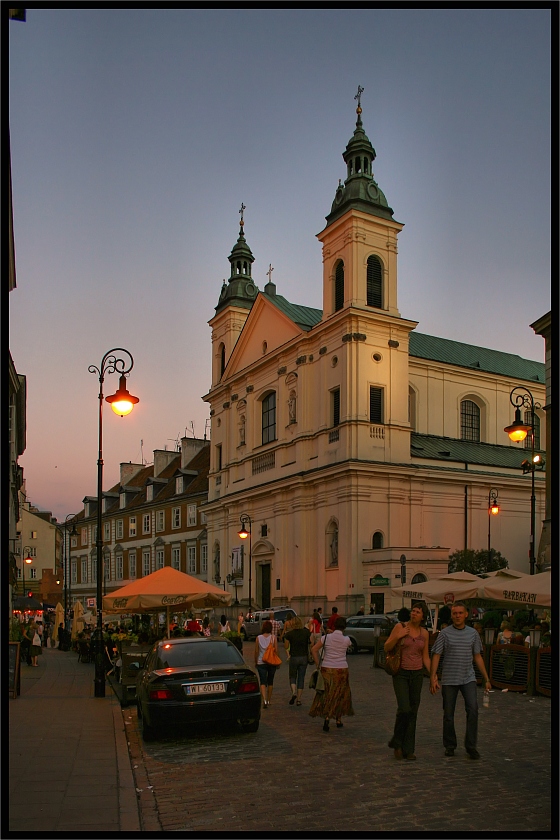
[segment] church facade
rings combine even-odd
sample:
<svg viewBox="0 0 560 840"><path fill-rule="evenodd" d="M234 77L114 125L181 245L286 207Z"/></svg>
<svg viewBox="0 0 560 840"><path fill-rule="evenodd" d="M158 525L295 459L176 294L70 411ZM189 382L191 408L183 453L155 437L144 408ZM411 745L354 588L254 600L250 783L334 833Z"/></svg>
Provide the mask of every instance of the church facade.
<svg viewBox="0 0 560 840"><path fill-rule="evenodd" d="M355 130L344 152L347 179L339 185L324 229L318 236L323 248L322 308L314 309L289 302L270 280L261 292L252 279L253 254L246 240L242 207L240 234L229 258L232 273L223 285L212 320L212 386L204 398L211 406L211 449L208 498L205 508L213 580L234 582L242 603L263 608L288 603L300 614L337 605L341 614L350 614L363 604L385 612L402 604L390 591L400 583L401 569L410 584L447 572L449 553L464 548L500 550L512 567L527 572L530 523L530 476L523 475L524 444L511 444L503 430L514 418L509 396L515 386L528 387L539 405L545 405L545 365L510 354L417 333L417 322L401 318L397 301L397 242L401 227L371 171L376 152L364 131L359 104ZM536 522L544 518L544 474L536 474ZM545 436L545 413L537 409L537 450ZM490 492L497 490L501 513L490 521ZM242 521L248 522L250 541L238 537Z"/></svg>

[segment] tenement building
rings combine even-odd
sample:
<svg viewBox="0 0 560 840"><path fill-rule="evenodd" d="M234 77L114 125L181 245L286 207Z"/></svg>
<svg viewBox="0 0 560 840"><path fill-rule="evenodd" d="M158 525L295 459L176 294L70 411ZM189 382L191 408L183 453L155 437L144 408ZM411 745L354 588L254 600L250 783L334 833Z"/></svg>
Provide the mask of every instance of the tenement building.
<svg viewBox="0 0 560 840"><path fill-rule="evenodd" d="M209 580L206 517L200 506L207 500L210 443L205 440L183 437L180 451L155 450L151 465L127 463L120 464L120 481L102 495L103 559L103 594L109 593L139 577L143 577L164 566L170 566L202 580ZM77 535L65 533L62 563L66 571L70 606L79 599L84 606L95 606L97 579L97 497L85 496L83 510L68 522L69 529L75 524Z"/></svg>
<svg viewBox="0 0 560 840"><path fill-rule="evenodd" d="M447 572L449 553L464 548L486 549L488 540L490 491L497 489L501 513L491 520L491 546L507 558L511 567L528 573L531 477L521 472L527 444L512 444L503 430L514 418L509 394L516 385L527 386L540 406L546 403L544 365L518 356L417 332L417 322L403 318L398 308L397 240L403 225L397 221L372 172L376 152L365 133L359 106L355 130L343 154L347 177L337 190L324 228L318 235L323 251L322 309L291 304L271 280L259 291L252 276L253 255L248 243L242 211L240 234L230 254L231 276L222 286L212 320L212 385L204 398L211 406L211 447L208 502L204 507L213 580L220 582L232 574L246 605L251 581L253 606L290 604L303 615L319 604L348 615L362 604L386 611L401 605L390 589L399 584L402 557L406 558L406 581L411 584ZM544 473L535 474L537 541L544 512ZM546 413L537 408L535 448L545 441ZM239 539L242 516L250 533L250 540Z"/></svg>

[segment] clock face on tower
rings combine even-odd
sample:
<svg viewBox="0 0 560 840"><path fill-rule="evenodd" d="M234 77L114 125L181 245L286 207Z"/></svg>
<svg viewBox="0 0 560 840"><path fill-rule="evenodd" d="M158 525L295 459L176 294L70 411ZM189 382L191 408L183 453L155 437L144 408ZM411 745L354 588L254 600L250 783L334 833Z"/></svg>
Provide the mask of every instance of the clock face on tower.
<svg viewBox="0 0 560 840"><path fill-rule="evenodd" d="M376 201L379 197L379 191L377 187L374 182L370 182L367 187L367 191L370 198Z"/></svg>
<svg viewBox="0 0 560 840"><path fill-rule="evenodd" d="M335 203L338 204L341 202L344 194L344 191L342 187L339 187L336 192L335 197Z"/></svg>
<svg viewBox="0 0 560 840"><path fill-rule="evenodd" d="M245 289L246 294L250 297L254 297L256 294L256 288L253 283L247 283Z"/></svg>

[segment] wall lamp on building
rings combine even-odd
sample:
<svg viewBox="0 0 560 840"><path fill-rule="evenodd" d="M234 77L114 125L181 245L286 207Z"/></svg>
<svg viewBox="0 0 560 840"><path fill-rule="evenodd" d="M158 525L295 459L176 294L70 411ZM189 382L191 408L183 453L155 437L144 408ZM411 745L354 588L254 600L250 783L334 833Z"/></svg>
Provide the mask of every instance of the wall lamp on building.
<svg viewBox="0 0 560 840"><path fill-rule="evenodd" d="M534 398L529 389L523 386L515 386L510 393L510 402L515 408L514 423L504 428L511 440L518 443L524 441L530 434L531 448L531 459L523 461L522 465L523 474L531 473L531 529L529 554L531 575L535 574L535 515L536 509L535 486L535 471L544 469L544 462L541 456L535 453L535 409L540 408L540 404L534 402ZM521 408L528 409L529 422L523 422L521 415Z"/></svg>
<svg viewBox="0 0 560 840"><path fill-rule="evenodd" d="M105 697L105 672L102 612L103 571L102 500L103 465L102 452L102 427L103 385L106 374L119 373L119 388L115 394L105 398L115 413L122 417L130 413L139 399L129 393L126 387L126 376L131 370L134 364L132 355L125 348L114 348L103 356L100 366L90 365L87 371L97 374L99 381L98 431L97 514L96 554L97 561L96 576L97 627L94 633L93 642L95 664L94 697Z"/></svg>
<svg viewBox="0 0 560 840"><path fill-rule="evenodd" d="M491 522L492 516L499 515L500 509L498 502L498 489L493 488L489 491L488 502L488 559L490 562L491 548Z"/></svg>
<svg viewBox="0 0 560 840"><path fill-rule="evenodd" d="M248 568L249 572L248 576L249 584L249 600L248 613L252 614L252 521L250 516L246 514L240 515L241 529L238 533L238 536L242 539L249 537L249 545ZM249 529L247 532L246 526L248 523Z"/></svg>

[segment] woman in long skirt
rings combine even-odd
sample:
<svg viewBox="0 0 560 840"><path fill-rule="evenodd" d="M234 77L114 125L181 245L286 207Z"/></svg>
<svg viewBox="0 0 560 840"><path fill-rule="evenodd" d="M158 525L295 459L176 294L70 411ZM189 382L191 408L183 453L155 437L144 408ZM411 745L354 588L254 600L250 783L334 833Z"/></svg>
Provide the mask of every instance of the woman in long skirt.
<svg viewBox="0 0 560 840"><path fill-rule="evenodd" d="M342 635L347 623L344 617L336 618L334 631L327 636L323 636L312 648L312 655L318 668L321 648L324 648L321 670L325 687L323 692L316 692L309 714L311 717L324 717L323 731L328 732L330 719L334 718L338 729L343 726L341 716L354 716L346 657L348 649L351 645L351 638Z"/></svg>

